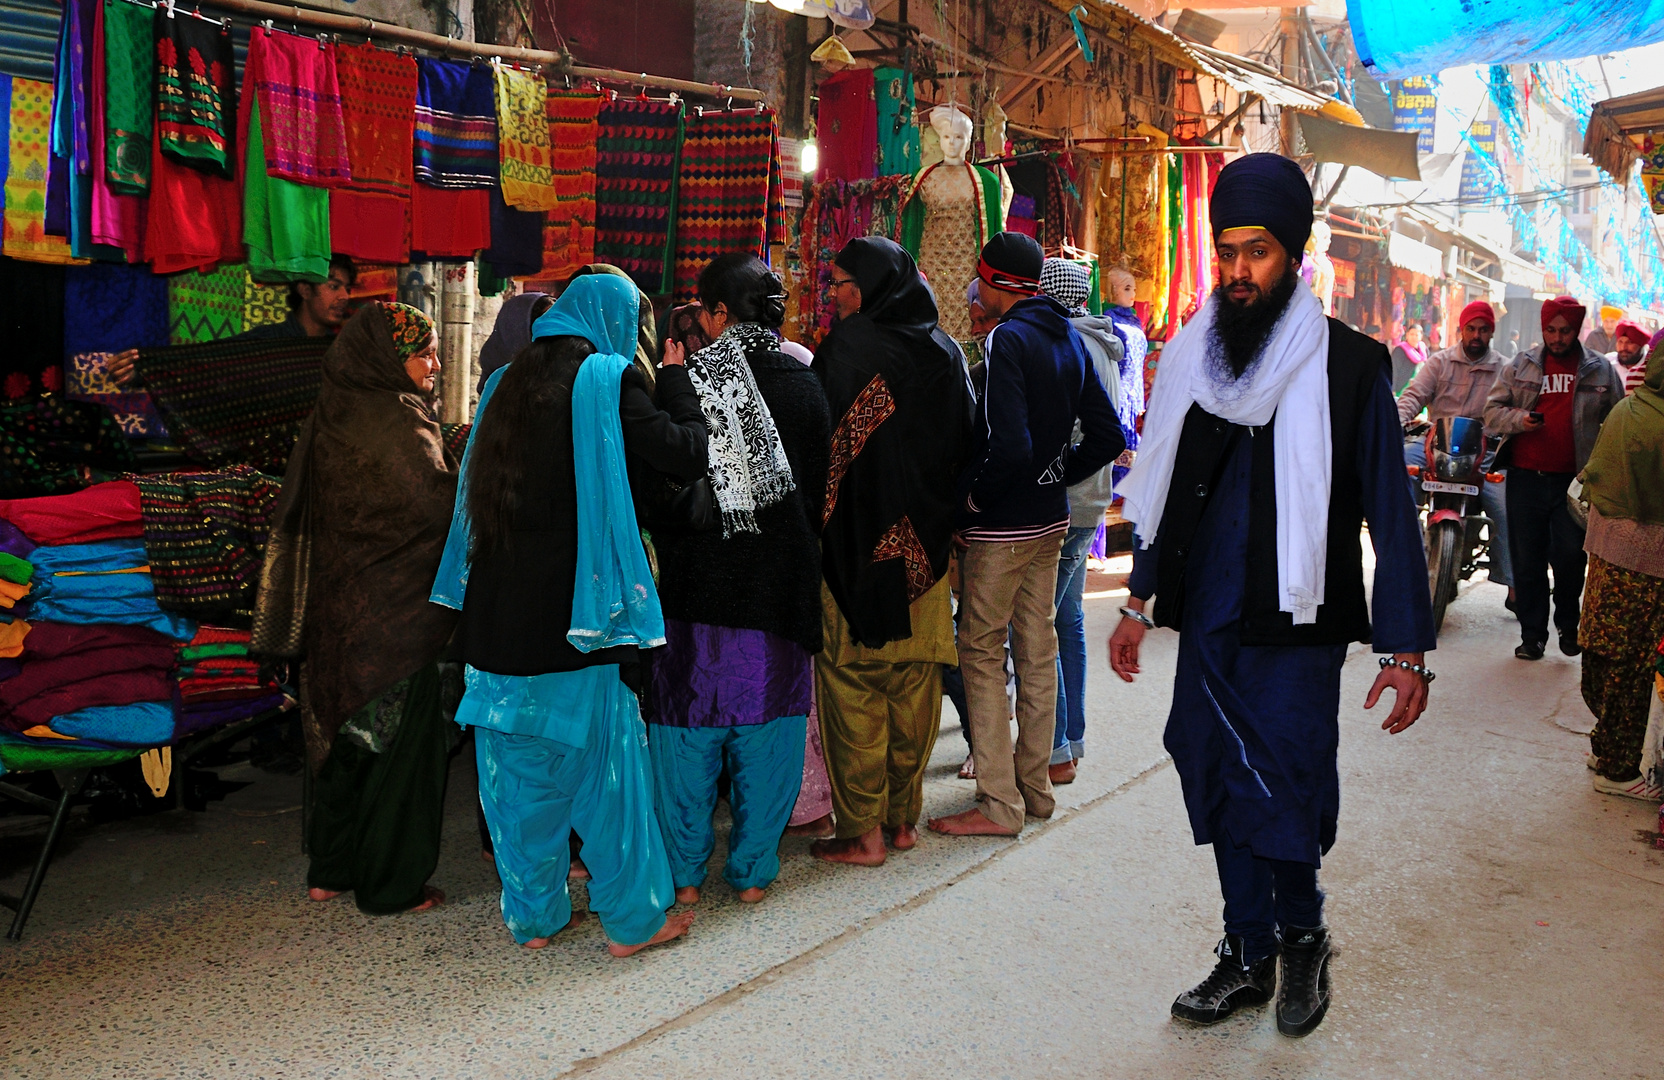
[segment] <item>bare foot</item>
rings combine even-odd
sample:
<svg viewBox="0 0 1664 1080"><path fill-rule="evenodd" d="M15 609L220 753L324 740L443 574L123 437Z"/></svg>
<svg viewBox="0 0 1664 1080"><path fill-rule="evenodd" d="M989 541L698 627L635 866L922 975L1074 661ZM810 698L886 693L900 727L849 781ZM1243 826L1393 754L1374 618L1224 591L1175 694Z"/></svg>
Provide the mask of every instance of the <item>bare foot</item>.
<svg viewBox="0 0 1664 1080"><path fill-rule="evenodd" d="M909 851L918 844L918 833L915 825L909 824L904 824L896 827L885 827L884 834L891 846L898 851Z"/></svg>
<svg viewBox="0 0 1664 1080"><path fill-rule="evenodd" d="M788 826L785 831L786 835L805 836L819 838L828 838L835 835L835 830L832 815L828 814L817 819L800 825Z"/></svg>
<svg viewBox="0 0 1664 1080"><path fill-rule="evenodd" d="M414 907L407 909L407 913L414 913L427 911L443 904L446 898L444 893L439 889L430 885L424 885L424 900Z"/></svg>
<svg viewBox="0 0 1664 1080"><path fill-rule="evenodd" d="M481 858L485 863L495 865L494 851L489 850L482 850L481 854Z"/></svg>
<svg viewBox="0 0 1664 1080"><path fill-rule="evenodd" d="M591 875L586 866L580 858L572 857L570 865L568 879L576 881L590 881Z"/></svg>
<svg viewBox="0 0 1664 1080"><path fill-rule="evenodd" d="M693 886L688 886L675 890L676 903L690 905L696 905L700 898L700 888Z"/></svg>
<svg viewBox="0 0 1664 1080"><path fill-rule="evenodd" d="M621 958L630 956L647 948L668 942L687 933L695 917L695 913L690 911L667 916L664 926L649 941L635 945L624 945L613 943L608 944L608 950L613 956Z"/></svg>
<svg viewBox="0 0 1664 1080"><path fill-rule="evenodd" d="M1018 835L1017 831L999 826L987 818L979 809L974 808L965 812L947 817L931 819L928 824L930 829L941 834L962 836L983 835L1012 837Z"/></svg>
<svg viewBox="0 0 1664 1080"><path fill-rule="evenodd" d="M550 942L551 937L540 937L527 940L521 947L528 949L535 950L543 948ZM577 926L586 918L587 912L579 910L573 912L565 929L571 929Z"/></svg>
<svg viewBox="0 0 1664 1080"><path fill-rule="evenodd" d="M741 901L749 904L753 904L761 902L766 897L766 892L764 888L752 887L739 892L738 897Z"/></svg>
<svg viewBox="0 0 1664 1080"><path fill-rule="evenodd" d="M315 887L308 889L308 896L310 900L321 902L331 900L343 894L343 891L333 891Z"/></svg>
<svg viewBox="0 0 1664 1080"><path fill-rule="evenodd" d="M880 828L875 827L857 837L838 839L818 840L810 846L810 854L825 861L864 866L880 866L886 861L887 854Z"/></svg>
<svg viewBox="0 0 1664 1080"><path fill-rule="evenodd" d="M976 779L976 773L973 755L968 754L958 773L958 778L962 780L972 780Z"/></svg>

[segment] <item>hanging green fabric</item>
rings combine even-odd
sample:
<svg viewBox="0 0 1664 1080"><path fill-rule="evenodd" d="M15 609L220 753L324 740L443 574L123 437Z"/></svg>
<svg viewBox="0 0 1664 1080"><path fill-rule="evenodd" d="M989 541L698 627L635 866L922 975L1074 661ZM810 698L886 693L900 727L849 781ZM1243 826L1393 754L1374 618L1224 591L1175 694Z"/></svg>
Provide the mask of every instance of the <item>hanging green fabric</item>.
<svg viewBox="0 0 1664 1080"><path fill-rule="evenodd" d="M483 297L494 297L500 295L506 291L510 279L498 275L487 259L481 258L476 261L476 278L478 294Z"/></svg>
<svg viewBox="0 0 1664 1080"><path fill-rule="evenodd" d="M874 71L874 89L877 111L877 175L910 175L921 167L919 127L913 122L916 102L911 72L897 68L881 67Z"/></svg>
<svg viewBox="0 0 1664 1080"><path fill-rule="evenodd" d="M105 128L105 166L109 187L118 194L146 194L149 187L155 95L155 46L153 10L123 0L104 0Z"/></svg>
<svg viewBox="0 0 1664 1080"><path fill-rule="evenodd" d="M248 271L253 280L265 282L322 282L327 280L331 255L328 189L303 185L267 175L259 103L250 99L249 134L245 142L244 209L244 238L249 250Z"/></svg>

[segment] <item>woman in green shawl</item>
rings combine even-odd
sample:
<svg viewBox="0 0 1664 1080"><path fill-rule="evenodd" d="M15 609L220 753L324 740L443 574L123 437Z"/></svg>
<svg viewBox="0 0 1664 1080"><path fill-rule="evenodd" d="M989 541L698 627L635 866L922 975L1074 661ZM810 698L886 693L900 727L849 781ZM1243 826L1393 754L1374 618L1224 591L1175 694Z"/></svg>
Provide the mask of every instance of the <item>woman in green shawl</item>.
<svg viewBox="0 0 1664 1080"><path fill-rule="evenodd" d="M1590 736L1596 791L1658 803L1664 800L1664 790L1642 778L1640 765L1660 640L1664 635L1664 334L1661 330L1648 344L1644 384L1613 408L1603 426L1582 476L1590 506L1585 545L1589 563L1580 631L1583 697L1598 721Z"/></svg>
<svg viewBox="0 0 1664 1080"><path fill-rule="evenodd" d="M451 733L442 716L438 660L456 625L456 613L426 600L445 545L457 486L457 468L444 446L435 410L434 384L440 367L433 324L418 308L380 301L357 312L324 355L319 399L290 456L262 571L252 648L264 655L301 658L302 721L315 785L308 831L310 897L321 902L353 890L359 910L376 915L433 907L444 895L425 883L437 864Z"/></svg>

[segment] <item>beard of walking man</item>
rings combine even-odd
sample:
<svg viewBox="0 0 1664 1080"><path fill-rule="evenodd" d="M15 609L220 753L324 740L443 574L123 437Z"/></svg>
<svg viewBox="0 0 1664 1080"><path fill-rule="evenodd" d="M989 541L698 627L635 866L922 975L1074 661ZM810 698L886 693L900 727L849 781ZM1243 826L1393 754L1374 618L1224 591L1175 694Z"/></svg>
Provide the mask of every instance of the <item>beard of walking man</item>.
<svg viewBox="0 0 1664 1080"><path fill-rule="evenodd" d="M1227 230L1216 243L1219 283L1214 292L1218 302L1208 350L1211 363L1233 380L1240 380L1259 359L1283 315L1299 281L1298 263L1266 229L1254 227Z"/></svg>

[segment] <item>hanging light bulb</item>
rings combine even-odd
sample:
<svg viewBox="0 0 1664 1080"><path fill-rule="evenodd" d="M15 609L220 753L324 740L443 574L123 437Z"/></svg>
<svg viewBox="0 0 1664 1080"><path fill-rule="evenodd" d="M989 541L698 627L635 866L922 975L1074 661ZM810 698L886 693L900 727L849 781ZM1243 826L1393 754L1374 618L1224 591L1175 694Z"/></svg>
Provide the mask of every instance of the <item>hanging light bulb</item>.
<svg viewBox="0 0 1664 1080"><path fill-rule="evenodd" d="M813 176L818 168L818 147L815 141L807 141L802 145L801 156L801 171L805 177Z"/></svg>

